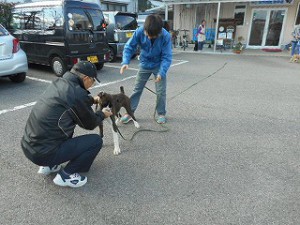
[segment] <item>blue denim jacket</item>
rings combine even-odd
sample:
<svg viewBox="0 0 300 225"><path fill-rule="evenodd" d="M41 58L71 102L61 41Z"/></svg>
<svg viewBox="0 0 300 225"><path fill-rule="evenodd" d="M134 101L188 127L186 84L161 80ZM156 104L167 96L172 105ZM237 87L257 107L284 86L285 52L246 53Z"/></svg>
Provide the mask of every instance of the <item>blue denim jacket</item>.
<svg viewBox="0 0 300 225"><path fill-rule="evenodd" d="M300 26L298 25L297 25L292 33L293 39L294 37L293 41L295 42L300 40L299 36L300 38Z"/></svg>
<svg viewBox="0 0 300 225"><path fill-rule="evenodd" d="M128 65L132 56L136 51L138 44L141 48L140 59L140 66L144 69L153 69L159 67L159 72L157 73L163 77L166 77L166 74L171 64L172 60L172 50L171 37L169 33L164 29L162 29L162 33L156 38L153 44L152 44L150 39L144 34L144 28L140 27L134 32L133 37L128 40L124 48L122 65L126 64Z"/></svg>

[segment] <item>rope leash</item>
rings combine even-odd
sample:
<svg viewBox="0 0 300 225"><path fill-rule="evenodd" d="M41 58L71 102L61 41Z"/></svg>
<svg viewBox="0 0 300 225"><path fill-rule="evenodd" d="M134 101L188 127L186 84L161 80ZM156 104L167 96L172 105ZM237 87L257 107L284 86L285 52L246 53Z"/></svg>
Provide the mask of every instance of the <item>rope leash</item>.
<svg viewBox="0 0 300 225"><path fill-rule="evenodd" d="M127 139L123 137L123 136L119 130L117 127L117 130L118 132L122 138L123 139L129 141L133 140L134 136L136 136L137 133L142 132L148 131L149 132L165 132L169 131L169 128L163 124L158 124L165 129L161 130L147 129L146 128L144 129L140 129L136 131L132 134L131 138ZM154 110L153 119L156 123L155 118L157 106L157 101L158 101L156 98L156 105ZM149 88L145 86L144 88L148 90L150 92L156 95L158 94ZM150 78L149 80L151 80Z"/></svg>
<svg viewBox="0 0 300 225"><path fill-rule="evenodd" d="M227 62L225 62L221 67L212 73L205 77L201 79L189 86L187 88L170 98L169 101L171 101L174 99L200 83L211 77L223 69L224 69L227 64ZM165 124L158 124L165 129L161 130L145 129L141 129L133 133L132 137L129 139L125 139L117 127L117 130L121 137L125 140L131 141L137 133L144 131L153 132L166 132L170 130ZM156 98L156 105L154 110L153 119L156 122L155 118L157 106L157 102L158 100ZM158 94L146 86L144 88L150 92L156 95ZM153 79L148 79L151 80Z"/></svg>

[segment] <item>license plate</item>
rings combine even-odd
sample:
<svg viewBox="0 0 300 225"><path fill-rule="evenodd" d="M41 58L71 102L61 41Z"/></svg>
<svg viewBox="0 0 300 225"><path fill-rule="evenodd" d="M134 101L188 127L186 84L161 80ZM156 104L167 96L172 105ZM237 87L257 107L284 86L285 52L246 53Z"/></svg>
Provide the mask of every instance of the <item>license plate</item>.
<svg viewBox="0 0 300 225"><path fill-rule="evenodd" d="M91 62L92 63L98 63L98 57L96 56L91 56L87 57L87 60Z"/></svg>
<svg viewBox="0 0 300 225"><path fill-rule="evenodd" d="M126 38L130 38L134 35L133 34L131 31L130 33L126 33Z"/></svg>

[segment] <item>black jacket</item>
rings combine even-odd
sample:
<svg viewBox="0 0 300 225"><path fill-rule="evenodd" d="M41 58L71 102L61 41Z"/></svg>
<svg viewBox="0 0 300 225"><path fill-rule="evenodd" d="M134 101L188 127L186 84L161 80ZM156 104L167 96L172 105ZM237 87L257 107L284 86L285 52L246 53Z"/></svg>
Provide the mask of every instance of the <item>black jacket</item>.
<svg viewBox="0 0 300 225"><path fill-rule="evenodd" d="M21 145L25 155L33 162L38 158L47 156L53 154L63 142L72 137L74 132L75 126L78 125L85 129L92 130L102 122L104 118L103 112L99 111L95 113L92 108L93 103L93 99L89 92L84 88L82 80L74 74L68 72L61 78L59 78L49 86L39 101L36 103L31 112L26 125L24 135L21 141Z"/></svg>

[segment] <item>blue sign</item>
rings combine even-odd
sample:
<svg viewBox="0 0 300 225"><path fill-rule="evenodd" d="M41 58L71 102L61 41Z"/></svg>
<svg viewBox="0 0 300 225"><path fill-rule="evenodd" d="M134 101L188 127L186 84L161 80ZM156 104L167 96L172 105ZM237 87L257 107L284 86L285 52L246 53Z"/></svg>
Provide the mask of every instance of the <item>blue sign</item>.
<svg viewBox="0 0 300 225"><path fill-rule="evenodd" d="M267 0L263 1L251 2L251 5L289 5L293 4L294 0Z"/></svg>

